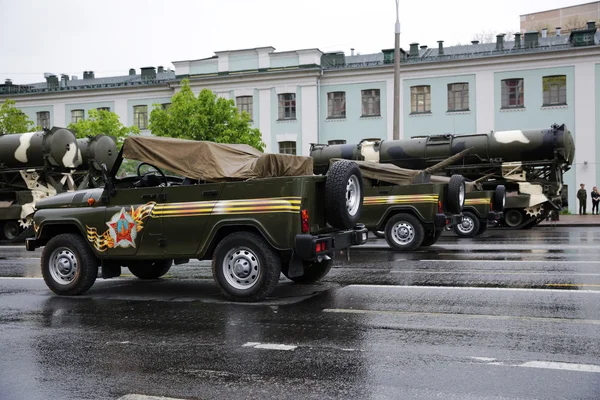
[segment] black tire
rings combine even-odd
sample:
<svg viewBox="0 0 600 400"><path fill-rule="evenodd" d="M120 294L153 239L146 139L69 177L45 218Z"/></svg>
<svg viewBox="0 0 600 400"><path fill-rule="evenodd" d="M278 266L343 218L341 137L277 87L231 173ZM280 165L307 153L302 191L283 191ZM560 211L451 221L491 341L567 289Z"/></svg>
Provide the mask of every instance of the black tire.
<svg viewBox="0 0 600 400"><path fill-rule="evenodd" d="M281 271L281 259L278 253L267 243L263 237L255 233L243 231L230 234L220 241L213 254L212 267L214 280L225 297L230 300L244 302L259 301L269 296L276 289ZM248 269L247 276L238 276L238 272L242 275L246 271L236 272L235 266ZM230 262L224 266L224 261L230 252ZM226 277L225 268L228 272Z"/></svg>
<svg viewBox="0 0 600 400"><path fill-rule="evenodd" d="M358 223L363 202L363 184L361 171L356 163L348 160L341 160L334 163L327 173L325 189L325 202L327 222L336 229L351 229ZM348 208L347 201L350 195L354 200L350 211ZM349 190L350 184L354 192Z"/></svg>
<svg viewBox="0 0 600 400"><path fill-rule="evenodd" d="M385 234L384 231L373 230L372 232L374 236L380 239L381 239L385 238Z"/></svg>
<svg viewBox="0 0 600 400"><path fill-rule="evenodd" d="M304 275L297 277L289 277L286 270L282 271L286 277L296 283L301 284L311 284L317 282L326 276L332 268L333 260L324 260L320 262L304 262Z"/></svg>
<svg viewBox="0 0 600 400"><path fill-rule="evenodd" d="M503 220L505 225L511 228L517 228L522 225L525 219L523 210L517 209L509 209L504 212Z"/></svg>
<svg viewBox="0 0 600 400"><path fill-rule="evenodd" d="M88 243L78 234L66 233L68 234L60 234L50 239L43 249L41 260L41 268L43 277L45 282L50 289L57 294L70 296L83 294L92 287L98 275L99 260L92 251ZM67 264L68 270L72 271L74 275L71 279L60 279L61 274L66 275L66 270L59 271L58 264L61 259ZM55 265L53 268L51 264Z"/></svg>
<svg viewBox="0 0 600 400"><path fill-rule="evenodd" d="M488 224L487 221L481 221L479 229L477 233L477 236L479 236L486 232L488 228Z"/></svg>
<svg viewBox="0 0 600 400"><path fill-rule="evenodd" d="M170 269L174 260L168 259L170 260L154 260L140 261L128 266L128 268L133 275L140 279L147 280L157 279L165 275Z"/></svg>
<svg viewBox="0 0 600 400"><path fill-rule="evenodd" d="M419 220L415 217L409 214L404 213L400 213L391 217L386 224L385 229L385 238L389 246L393 249L400 252L412 251L421 246L425 236L425 229ZM405 230L401 231L396 234L393 232L403 228Z"/></svg>
<svg viewBox="0 0 600 400"><path fill-rule="evenodd" d="M448 191L447 208L449 212L453 214L457 214L461 213L464 206L466 195L466 191L465 180L462 175L452 175L449 182L448 187Z"/></svg>
<svg viewBox="0 0 600 400"><path fill-rule="evenodd" d="M506 189L504 185L498 185L495 190L492 204L494 210L499 212L503 211L504 208L506 203Z"/></svg>
<svg viewBox="0 0 600 400"><path fill-rule="evenodd" d="M463 212L462 222L457 224L452 227L456 235L460 237L469 238L473 237L477 235L481 225L479 219L476 215L468 211Z"/></svg>
<svg viewBox="0 0 600 400"><path fill-rule="evenodd" d="M13 241L18 238L22 231L18 221L14 220L8 220L1 224L1 239L9 241Z"/></svg>
<svg viewBox="0 0 600 400"><path fill-rule="evenodd" d="M422 243L421 244L422 247L428 247L437 243L443 232L443 227L442 229L438 229L432 230L427 231L424 239Z"/></svg>

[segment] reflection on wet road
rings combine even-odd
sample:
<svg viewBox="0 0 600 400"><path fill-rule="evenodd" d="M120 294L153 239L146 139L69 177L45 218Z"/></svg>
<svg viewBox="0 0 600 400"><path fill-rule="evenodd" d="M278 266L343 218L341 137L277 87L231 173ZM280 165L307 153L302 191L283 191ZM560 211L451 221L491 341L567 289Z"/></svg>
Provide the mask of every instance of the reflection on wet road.
<svg viewBox="0 0 600 400"><path fill-rule="evenodd" d="M165 280L142 282L126 274L120 279L98 280L88 294L73 299L53 296L39 278L39 251L29 253L18 247L0 247L0 399L133 399L131 393L186 399L274 398L509 399L599 399L600 393L600 228L540 228L528 231L492 231L483 238L460 240L449 234L431 248L410 254L392 253L382 241L373 240L362 249L352 249L349 263L340 258L322 284L301 286L283 279L273 298L263 303L242 305L224 302L211 280L210 263L200 262L174 267Z"/></svg>

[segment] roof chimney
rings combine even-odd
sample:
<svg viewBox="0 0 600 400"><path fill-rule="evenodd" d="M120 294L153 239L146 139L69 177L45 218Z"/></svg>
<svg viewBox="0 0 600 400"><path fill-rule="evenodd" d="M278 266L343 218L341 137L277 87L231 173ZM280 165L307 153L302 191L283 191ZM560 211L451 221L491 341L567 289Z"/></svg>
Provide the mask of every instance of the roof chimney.
<svg viewBox="0 0 600 400"><path fill-rule="evenodd" d="M504 50L504 38L505 34L498 34L496 37L496 49L497 51L501 51Z"/></svg>
<svg viewBox="0 0 600 400"><path fill-rule="evenodd" d="M93 79L95 78L94 71L89 71L88 74L89 74L88 77L89 79Z"/></svg>
<svg viewBox="0 0 600 400"><path fill-rule="evenodd" d="M424 50L427 49L428 46L426 45L422 45L421 44L420 49Z"/></svg>
<svg viewBox="0 0 600 400"><path fill-rule="evenodd" d="M355 49L353 48L349 49L351 50L351 56L352 56L356 55L354 53Z"/></svg>
<svg viewBox="0 0 600 400"><path fill-rule="evenodd" d="M547 28L543 28L541 32L542 36L540 37L545 38L547 37L547 30L548 32Z"/></svg>
<svg viewBox="0 0 600 400"><path fill-rule="evenodd" d="M559 37L561 36L561 27L557 27L555 28L556 34L556 36Z"/></svg>
<svg viewBox="0 0 600 400"><path fill-rule="evenodd" d="M129 69L129 74L130 76L135 75L136 75L136 72L134 68L130 68L132 69Z"/></svg>
<svg viewBox="0 0 600 400"><path fill-rule="evenodd" d="M156 79L156 71L154 67L142 67L141 70L141 77L143 81L152 81Z"/></svg>
<svg viewBox="0 0 600 400"><path fill-rule="evenodd" d="M479 43L479 41L477 40L473 40L470 42L474 45L480 44Z"/></svg>
<svg viewBox="0 0 600 400"><path fill-rule="evenodd" d="M47 77L46 76L47 86L49 88L55 88L59 86L59 84L58 77L55 75L51 75Z"/></svg>
<svg viewBox="0 0 600 400"><path fill-rule="evenodd" d="M538 39L539 33L536 31L525 32L525 48L529 48L538 47Z"/></svg>
<svg viewBox="0 0 600 400"><path fill-rule="evenodd" d="M437 42L438 44L438 55L443 55L444 53L443 40L441 40Z"/></svg>
<svg viewBox="0 0 600 400"><path fill-rule="evenodd" d="M158 66L158 71L156 72L161 73L165 72L164 71L164 70L163 66Z"/></svg>
<svg viewBox="0 0 600 400"><path fill-rule="evenodd" d="M521 47L521 34L522 33L518 32L514 34L514 42L515 40L514 47L516 49L520 49Z"/></svg>
<svg viewBox="0 0 600 400"><path fill-rule="evenodd" d="M591 20L593 21L588 21L587 24L587 29L590 30L596 30L596 28L595 21Z"/></svg>
<svg viewBox="0 0 600 400"><path fill-rule="evenodd" d="M410 45L409 56L414 57L418 57L419 55L418 46L420 45L417 43L411 43Z"/></svg>

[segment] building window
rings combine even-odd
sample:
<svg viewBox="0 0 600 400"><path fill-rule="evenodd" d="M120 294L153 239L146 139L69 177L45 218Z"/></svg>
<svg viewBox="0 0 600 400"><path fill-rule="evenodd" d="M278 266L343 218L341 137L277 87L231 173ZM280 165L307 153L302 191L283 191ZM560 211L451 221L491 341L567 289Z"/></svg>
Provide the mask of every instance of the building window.
<svg viewBox="0 0 600 400"><path fill-rule="evenodd" d="M368 90L361 90L362 104L362 116L380 116L380 89L372 89Z"/></svg>
<svg viewBox="0 0 600 400"><path fill-rule="evenodd" d="M448 84L448 111L464 111L469 110L469 83L454 83L452 84Z"/></svg>
<svg viewBox="0 0 600 400"><path fill-rule="evenodd" d="M84 120L84 110L82 109L78 109L76 110L72 110L71 113L71 122L75 124L80 121L83 120Z"/></svg>
<svg viewBox="0 0 600 400"><path fill-rule="evenodd" d="M50 127L50 112L46 111L41 111L43 112L37 112L37 126L41 127L42 129L46 129Z"/></svg>
<svg viewBox="0 0 600 400"><path fill-rule="evenodd" d="M345 92L329 92L328 95L328 118L346 118L346 105Z"/></svg>
<svg viewBox="0 0 600 400"><path fill-rule="evenodd" d="M520 108L524 107L524 79L508 79L506 80L502 80L501 85L501 108Z"/></svg>
<svg viewBox="0 0 600 400"><path fill-rule="evenodd" d="M134 108L134 124L138 129L143 130L147 129L148 116L147 105L140 105L132 107Z"/></svg>
<svg viewBox="0 0 600 400"><path fill-rule="evenodd" d="M560 105L564 105L567 103L566 98L566 75L561 75L557 76L549 76L543 77L543 106Z"/></svg>
<svg viewBox="0 0 600 400"><path fill-rule="evenodd" d="M335 145L346 144L346 140L329 140L328 143L328 145Z"/></svg>
<svg viewBox="0 0 600 400"><path fill-rule="evenodd" d="M99 107L98 106L97 111L106 111L110 112L110 107Z"/></svg>
<svg viewBox="0 0 600 400"><path fill-rule="evenodd" d="M236 105L240 114L242 114L244 111L248 113L252 121L253 117L253 97L251 96L239 96L237 97L236 98Z"/></svg>
<svg viewBox="0 0 600 400"><path fill-rule="evenodd" d="M167 110L171 107L171 103L162 103L161 106L162 109L166 111Z"/></svg>
<svg viewBox="0 0 600 400"><path fill-rule="evenodd" d="M289 119L296 119L296 102L295 93L287 93L283 94L278 94L278 104L279 104L278 108L279 110L278 115L278 119L282 120Z"/></svg>
<svg viewBox="0 0 600 400"><path fill-rule="evenodd" d="M279 153L283 154L287 154L296 155L296 142L292 141L285 141L283 142L279 142Z"/></svg>
<svg viewBox="0 0 600 400"><path fill-rule="evenodd" d="M429 85L424 85L422 86L415 86L411 87L411 114L422 113L431 113L431 94Z"/></svg>

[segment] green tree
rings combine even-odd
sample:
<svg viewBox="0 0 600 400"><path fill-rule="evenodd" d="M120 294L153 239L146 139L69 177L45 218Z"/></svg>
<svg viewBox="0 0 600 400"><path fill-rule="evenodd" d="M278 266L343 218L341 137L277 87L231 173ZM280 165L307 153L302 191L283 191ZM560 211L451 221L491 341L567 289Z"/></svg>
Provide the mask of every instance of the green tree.
<svg viewBox="0 0 600 400"><path fill-rule="evenodd" d="M240 114L233 101L217 97L211 90L203 89L196 98L189 86L189 80L183 79L181 90L172 97L171 105L165 110L160 104L155 104L150 116L150 123L149 127L153 135L196 140L209 141L232 144L247 144L263 152L266 145L262 142L260 130L251 127L249 114L245 112Z"/></svg>
<svg viewBox="0 0 600 400"><path fill-rule="evenodd" d="M0 106L0 134L21 133L32 132L35 128L34 123L19 109L15 106L16 102L13 100L7 99Z"/></svg>
<svg viewBox="0 0 600 400"><path fill-rule="evenodd" d="M136 126L126 127L120 122L119 117L116 113L106 110L98 110L92 109L88 111L88 118L84 120L80 120L76 123L70 123L68 129L72 130L76 135L77 138L82 138L99 134L103 134L115 137L118 143L122 143L125 138L131 134L139 134L140 130Z"/></svg>

